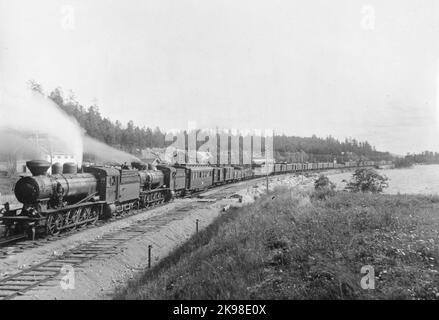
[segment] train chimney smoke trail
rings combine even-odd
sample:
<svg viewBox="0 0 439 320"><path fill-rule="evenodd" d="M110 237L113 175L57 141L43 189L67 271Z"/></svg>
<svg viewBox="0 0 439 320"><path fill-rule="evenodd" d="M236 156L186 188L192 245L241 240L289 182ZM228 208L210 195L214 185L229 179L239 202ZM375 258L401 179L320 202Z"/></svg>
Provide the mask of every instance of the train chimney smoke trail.
<svg viewBox="0 0 439 320"><path fill-rule="evenodd" d="M102 162L107 162L122 163L126 162L130 163L133 161L141 161L136 157L128 153L118 150L99 141L91 137L84 135L84 141L83 139L84 147L84 152L93 156L97 161Z"/></svg>
<svg viewBox="0 0 439 320"><path fill-rule="evenodd" d="M9 136L14 136L15 143L12 146L17 153L29 152L29 144L33 145L32 153L36 153L41 158L43 154L49 155L52 153L51 146L51 142L55 142L60 150L57 151L73 154L79 167L82 165L83 149L82 133L83 129L77 124L76 120L70 117L66 114L50 99L37 92L28 89L18 93L3 92L0 102L0 131L7 132ZM50 141L48 143L39 145L39 138ZM0 150L1 153L5 153L3 149L12 143L7 143ZM1 137L1 142L6 139Z"/></svg>
<svg viewBox="0 0 439 320"><path fill-rule="evenodd" d="M8 129L0 128L0 155L7 158L12 159L18 154L19 155L26 159L35 159L40 157L40 152L37 147L32 141L21 136L18 132Z"/></svg>

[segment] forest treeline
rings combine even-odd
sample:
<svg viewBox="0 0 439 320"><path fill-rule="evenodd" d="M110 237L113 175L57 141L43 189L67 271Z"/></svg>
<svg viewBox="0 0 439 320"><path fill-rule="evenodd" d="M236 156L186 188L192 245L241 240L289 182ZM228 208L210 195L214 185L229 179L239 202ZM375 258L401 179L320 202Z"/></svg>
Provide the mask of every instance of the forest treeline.
<svg viewBox="0 0 439 320"><path fill-rule="evenodd" d="M392 160L392 156L390 153L377 151L368 141L358 141L355 139L347 138L343 141L339 141L333 137L329 136L325 138L321 138L314 135L311 137L301 137L280 135L274 137L275 154L276 159L291 162L332 162L335 158L339 164L346 161L367 160Z"/></svg>
<svg viewBox="0 0 439 320"><path fill-rule="evenodd" d="M152 148L165 148L165 133L161 131L158 127L154 129L147 127L141 127L134 125L134 121L130 121L124 126L118 119L114 122L108 118L101 115L98 106L94 105L86 108L80 104L72 97L65 99L61 88L57 88L49 94L49 98L53 100L57 105L69 115L74 117L85 131L90 136L109 145L133 154L139 154L141 149Z"/></svg>
<svg viewBox="0 0 439 320"><path fill-rule="evenodd" d="M129 121L125 126L118 120L114 121L101 115L98 106L94 105L87 108L76 101L73 94L66 98L61 88L57 88L46 95L68 114L74 117L90 136L104 142L109 145L137 155L143 148L165 148L165 133L158 128L140 127ZM274 149L276 159L282 161L298 162L302 161L315 162L331 161L335 159L339 162L364 159L375 160L391 160L392 156L387 152L379 152L369 142L348 138L342 142L332 137L321 138L314 135L310 137L301 137L281 135L274 135ZM40 84L30 80L30 88L44 94Z"/></svg>
<svg viewBox="0 0 439 320"><path fill-rule="evenodd" d="M437 152L425 151L424 152L416 154L417 153L408 153L405 157L397 159L396 158L395 165L397 167L409 167L415 164L439 164L439 153Z"/></svg>

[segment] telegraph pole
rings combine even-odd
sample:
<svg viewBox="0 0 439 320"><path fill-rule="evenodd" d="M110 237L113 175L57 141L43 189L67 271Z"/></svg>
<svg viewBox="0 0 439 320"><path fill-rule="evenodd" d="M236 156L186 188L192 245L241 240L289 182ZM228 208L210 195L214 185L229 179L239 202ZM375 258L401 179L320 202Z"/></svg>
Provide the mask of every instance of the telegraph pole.
<svg viewBox="0 0 439 320"><path fill-rule="evenodd" d="M266 185L267 195L269 191L269 183L268 174L267 172L266 179Z"/></svg>
<svg viewBox="0 0 439 320"><path fill-rule="evenodd" d="M269 191L269 179L268 174L269 170L268 159L268 153L266 149L267 148L265 148L266 166L266 191L268 195ZM266 142L265 145L266 147Z"/></svg>

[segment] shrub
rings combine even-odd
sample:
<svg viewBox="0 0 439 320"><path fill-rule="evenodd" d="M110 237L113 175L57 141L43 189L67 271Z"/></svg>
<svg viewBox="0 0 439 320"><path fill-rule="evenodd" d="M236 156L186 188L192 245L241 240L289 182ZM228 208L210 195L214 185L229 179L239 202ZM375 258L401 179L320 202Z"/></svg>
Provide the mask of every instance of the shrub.
<svg viewBox="0 0 439 320"><path fill-rule="evenodd" d="M406 157L402 158L397 158L394 162L395 167L398 168L407 168L412 167L414 163L413 162L412 160Z"/></svg>
<svg viewBox="0 0 439 320"><path fill-rule="evenodd" d="M315 190L316 190L324 188L328 188L334 190L335 188L335 184L330 181L328 177L322 174L323 175L320 175L318 179L315 180L314 185Z"/></svg>
<svg viewBox="0 0 439 320"><path fill-rule="evenodd" d="M388 187L388 178L377 173L374 169L368 168L361 168L357 169L353 175L352 179L347 185L345 189L351 192L357 192L382 193L383 189Z"/></svg>
<svg viewBox="0 0 439 320"><path fill-rule="evenodd" d="M315 190L312 196L312 197L320 200L324 200L329 197L334 195L335 191L336 185L330 181L328 177L324 175L320 175L315 181L314 184L314 188Z"/></svg>

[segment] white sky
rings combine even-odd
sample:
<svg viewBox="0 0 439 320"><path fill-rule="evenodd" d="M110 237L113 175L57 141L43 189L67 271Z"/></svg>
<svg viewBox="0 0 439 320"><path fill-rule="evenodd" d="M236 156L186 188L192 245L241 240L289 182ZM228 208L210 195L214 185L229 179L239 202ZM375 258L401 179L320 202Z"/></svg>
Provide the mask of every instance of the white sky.
<svg viewBox="0 0 439 320"><path fill-rule="evenodd" d="M313 134L343 138L347 136L368 140L379 149L404 154L408 151L439 150L438 110L439 8L437 1L388 0L372 1L346 0L308 1L252 0L116 0L69 1L49 0L41 1L0 0L0 80L4 89L22 86L29 79L36 79L47 91L61 85L65 92L73 89L80 103L87 106L97 101L103 115L125 123L132 118L136 124L167 129L186 128L188 121L196 121L200 127L211 127L259 129L272 128L278 133L306 136Z"/></svg>

